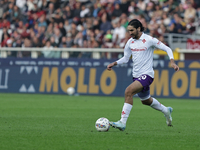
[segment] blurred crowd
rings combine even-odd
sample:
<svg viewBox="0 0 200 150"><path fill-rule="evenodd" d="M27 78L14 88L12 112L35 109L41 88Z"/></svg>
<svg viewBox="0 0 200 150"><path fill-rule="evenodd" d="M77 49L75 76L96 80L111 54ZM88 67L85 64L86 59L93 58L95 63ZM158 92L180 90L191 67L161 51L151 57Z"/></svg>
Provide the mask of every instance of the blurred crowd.
<svg viewBox="0 0 200 150"><path fill-rule="evenodd" d="M193 34L196 30L196 27L199 26L200 14L200 0L0 0L0 37L1 47L38 47L43 48L43 51L38 52L39 57L52 58L61 58L61 51L48 51L56 48L123 48L130 37L126 30L129 21L133 19L139 19L145 28L145 33L149 34L156 37L167 45L163 38L165 33ZM30 57L31 53L23 51L23 52L12 51L8 53L8 57ZM91 57L91 53L87 52L70 52L70 57L89 58ZM100 52L101 58L107 58L109 54ZM118 58L121 53L112 53L112 58Z"/></svg>

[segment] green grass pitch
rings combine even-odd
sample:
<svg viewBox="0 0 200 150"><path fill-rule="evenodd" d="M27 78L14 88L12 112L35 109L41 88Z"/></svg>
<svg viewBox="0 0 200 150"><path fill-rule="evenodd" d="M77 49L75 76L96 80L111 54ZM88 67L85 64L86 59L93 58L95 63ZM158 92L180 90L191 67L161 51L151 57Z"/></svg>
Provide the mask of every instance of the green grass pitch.
<svg viewBox="0 0 200 150"><path fill-rule="evenodd" d="M165 118L162 113L142 104L138 98L134 98L134 104L128 120L126 129L123 132L116 129L112 128L107 132L98 132L95 128L95 123L98 118L105 117L112 121L116 121L120 119L122 107L124 102L124 97L90 96L78 96L56 95L22 94L0 94L0 150L200 150L200 100L184 99L157 99L166 106L171 106L175 109L172 114L173 120L173 127L168 127L165 122Z"/></svg>

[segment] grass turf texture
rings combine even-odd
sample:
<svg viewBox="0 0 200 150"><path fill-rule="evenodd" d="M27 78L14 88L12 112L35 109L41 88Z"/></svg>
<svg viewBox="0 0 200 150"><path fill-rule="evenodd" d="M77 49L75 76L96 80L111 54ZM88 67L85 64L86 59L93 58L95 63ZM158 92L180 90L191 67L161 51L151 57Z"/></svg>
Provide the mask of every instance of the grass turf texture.
<svg viewBox="0 0 200 150"><path fill-rule="evenodd" d="M87 96L44 95L19 94L0 94L0 149L3 150L134 150L200 150L200 108L199 110L200 100L163 99L159 99L160 102L167 106L171 106L174 108L173 117L173 127L168 127L165 122L165 118L163 114L146 106L142 105L138 98L134 98L134 105L127 123L127 128L123 132L116 129L112 128L107 132L98 132L95 128L95 121L101 117L105 117L112 121L116 121L120 119L122 107L124 102L124 97L109 97Z"/></svg>

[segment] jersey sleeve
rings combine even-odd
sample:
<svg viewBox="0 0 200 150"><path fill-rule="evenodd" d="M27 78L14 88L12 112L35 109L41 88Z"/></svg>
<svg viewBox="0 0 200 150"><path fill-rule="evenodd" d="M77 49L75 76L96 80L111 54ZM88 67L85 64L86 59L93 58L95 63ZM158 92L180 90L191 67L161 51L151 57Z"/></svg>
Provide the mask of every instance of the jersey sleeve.
<svg viewBox="0 0 200 150"><path fill-rule="evenodd" d="M130 57L132 53L131 54L131 50L129 46L130 40L126 43L124 50L124 56L115 62L117 62L117 64L123 64L128 62Z"/></svg>
<svg viewBox="0 0 200 150"><path fill-rule="evenodd" d="M160 49L166 52L167 52L168 55L170 59L174 59L173 53L171 48L170 48L164 44L156 38L153 38L152 40L152 44L155 48Z"/></svg>

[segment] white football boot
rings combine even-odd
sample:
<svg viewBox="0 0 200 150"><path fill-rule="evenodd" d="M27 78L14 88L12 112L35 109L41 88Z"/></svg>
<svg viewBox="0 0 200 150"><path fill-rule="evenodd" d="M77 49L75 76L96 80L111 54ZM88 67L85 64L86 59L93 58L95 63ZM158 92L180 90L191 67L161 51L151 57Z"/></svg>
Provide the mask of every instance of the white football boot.
<svg viewBox="0 0 200 150"><path fill-rule="evenodd" d="M168 126L173 126L172 123L172 118L171 114L173 110L173 108L171 107L167 107L168 112L166 112L168 113L164 115L166 119L166 122Z"/></svg>
<svg viewBox="0 0 200 150"><path fill-rule="evenodd" d="M110 126L111 126L120 130L120 131L124 131L126 127L126 125L125 125L120 121L116 121L118 122L109 122Z"/></svg>

